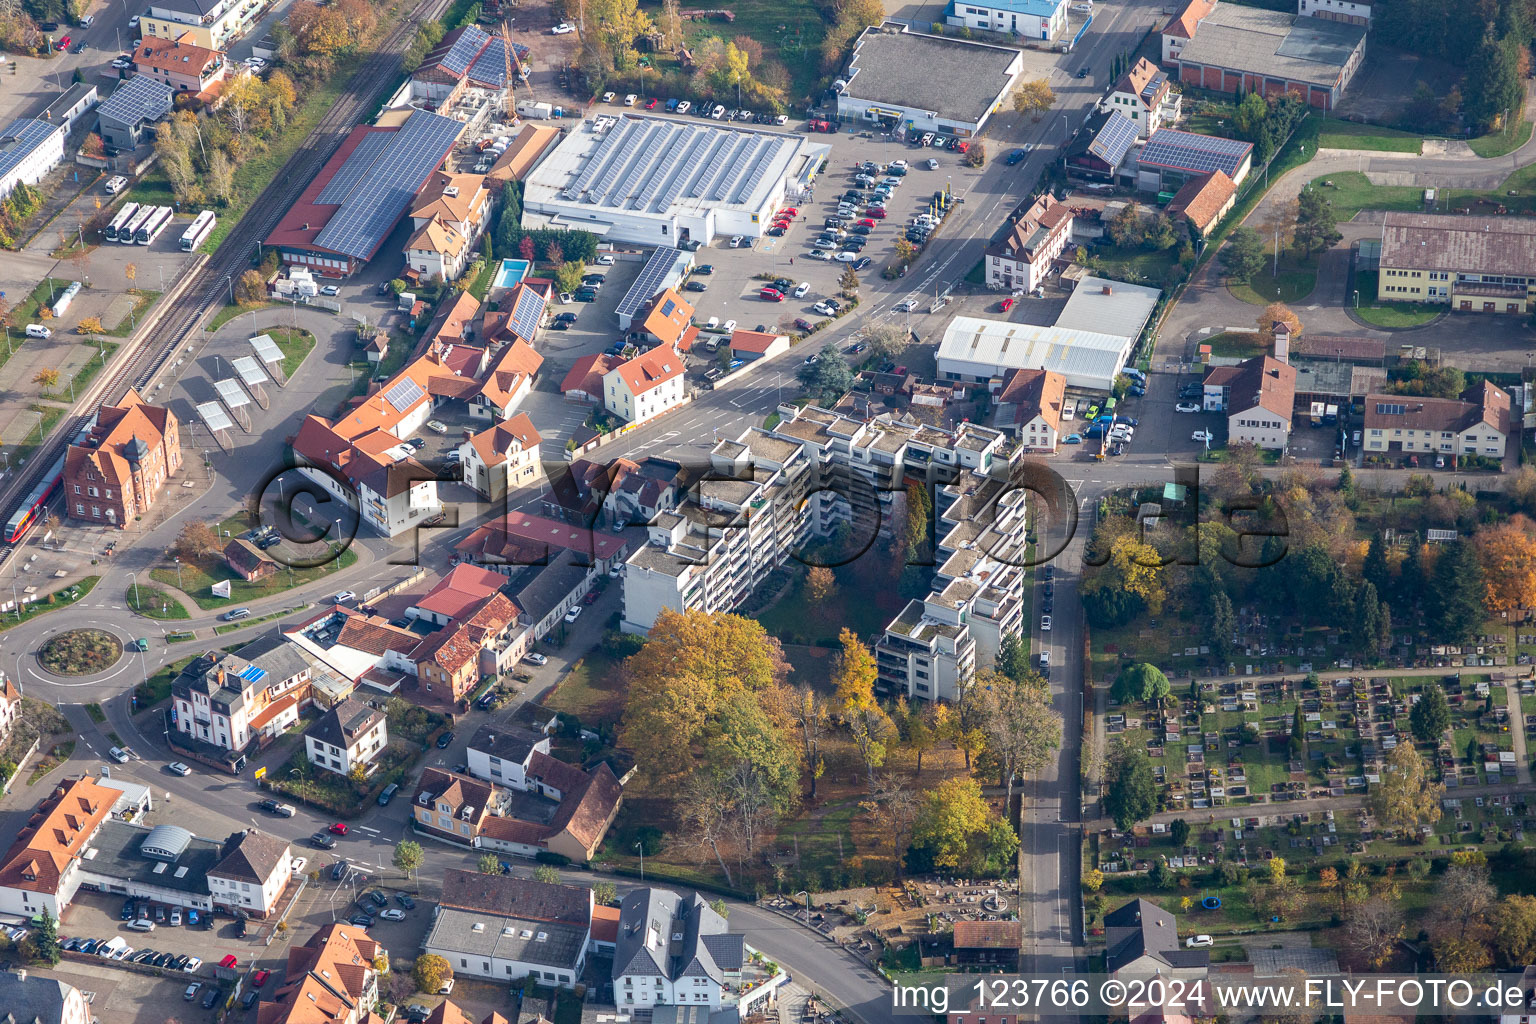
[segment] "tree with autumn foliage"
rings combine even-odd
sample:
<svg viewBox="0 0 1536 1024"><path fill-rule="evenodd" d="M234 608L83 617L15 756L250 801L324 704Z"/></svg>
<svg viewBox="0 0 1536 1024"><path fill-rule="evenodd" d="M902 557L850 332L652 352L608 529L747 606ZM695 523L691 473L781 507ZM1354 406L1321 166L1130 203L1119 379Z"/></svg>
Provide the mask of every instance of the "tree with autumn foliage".
<svg viewBox="0 0 1536 1024"><path fill-rule="evenodd" d="M836 591L836 576L830 568L823 566L814 566L808 570L805 582L805 591L808 598L813 604L820 604L827 600Z"/></svg>
<svg viewBox="0 0 1536 1024"><path fill-rule="evenodd" d="M1006 793L1005 814L1011 816L1015 778L1038 774L1046 768L1062 743L1063 718L1054 710L1048 684L1042 676L1033 672L1021 679L1013 679L992 671L983 671L976 679L980 726L987 737L987 747L998 765Z"/></svg>
<svg viewBox="0 0 1536 1024"><path fill-rule="evenodd" d="M1303 326L1297 315L1284 303L1274 302L1267 306L1257 319L1259 333L1272 340L1274 333L1274 323L1279 322L1287 324L1294 339L1302 333Z"/></svg>
<svg viewBox="0 0 1536 1024"><path fill-rule="evenodd" d="M1035 115L1036 120L1055 103L1056 97L1048 82L1044 79L1034 79L1020 84L1015 91L1012 98L1013 109L1018 113Z"/></svg>
<svg viewBox="0 0 1536 1024"><path fill-rule="evenodd" d="M34 383L39 384L45 389L50 390L57 386L60 379L60 373L58 369L54 368L44 368L36 373L32 379Z"/></svg>
<svg viewBox="0 0 1536 1024"><path fill-rule="evenodd" d="M1412 743L1399 743L1388 755L1380 783L1370 793L1370 808L1380 822L1389 828L1410 833L1422 824L1434 824L1441 816L1441 800L1445 791L1444 783L1432 781L1427 764Z"/></svg>
<svg viewBox="0 0 1536 1024"><path fill-rule="evenodd" d="M1506 612L1536 607L1536 524L1521 513L1504 522L1485 527L1477 532L1473 540L1483 571L1485 603L1492 612Z"/></svg>
<svg viewBox="0 0 1536 1024"><path fill-rule="evenodd" d="M782 735L784 746L796 749L787 712L790 702L780 691L789 669L778 640L768 635L759 623L736 615L664 610L659 614L643 648L623 663L629 694L621 729L621 745L634 751L642 775L660 790L695 772L710 747L722 741L722 719L733 709L759 708L767 719L750 722L753 732L767 727Z"/></svg>
<svg viewBox="0 0 1536 1024"><path fill-rule="evenodd" d="M877 674L874 658L870 651L850 629L842 628L839 638L843 647L832 680L835 690L835 704L839 718L848 729L868 772L871 789L875 788L875 771L885 763L888 743L895 732L894 724L875 699L873 689Z"/></svg>

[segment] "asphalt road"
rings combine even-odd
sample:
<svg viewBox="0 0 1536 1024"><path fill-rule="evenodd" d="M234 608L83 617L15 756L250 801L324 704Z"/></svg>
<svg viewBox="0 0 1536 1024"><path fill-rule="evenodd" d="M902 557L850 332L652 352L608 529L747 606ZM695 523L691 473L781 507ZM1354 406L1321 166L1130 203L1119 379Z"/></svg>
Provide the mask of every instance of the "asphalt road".
<svg viewBox="0 0 1536 1024"><path fill-rule="evenodd" d="M1107 67L1114 54L1133 49L1160 9L1156 3L1099 4L1094 29L1052 76L1059 107L1038 124L1010 114L999 115L987 139L995 156L1026 141L1038 147L1025 163L1011 168L996 158L960 193L964 199L907 278L890 283L874 275L864 284L864 304L811 345L843 345L865 325L898 316L890 308L908 296L920 298L959 280L980 258L987 239L1015 204L1027 195L1045 163L1107 88ZM70 683L48 680L29 665L30 653L49 632L84 624L104 624L126 636L142 635L146 625L115 603L121 578L104 591L111 607L73 607L38 618L0 638L5 663L14 658L27 693L62 704L84 739L66 771L96 771L112 730L147 758L121 770L167 794L178 818L203 834L215 835L252 820L298 841L329 822L305 809L290 820L261 818L252 805L259 798L248 775L232 779L198 771L183 780L162 770L169 756L148 717L130 718L126 693L143 674L126 661L103 678ZM1081 927L1076 908L1076 822L1079 818L1077 748L1082 669L1075 592L1082 542L1079 535L1059 557L1055 627L1045 640L1052 655L1052 684L1068 737L1058 762L1041 778L1028 782L1020 862L1027 893L1025 958L1045 970L1074 961ZM780 384L807 354L803 345L793 353L757 363L752 372L600 450L605 459L649 454L701 458L718 436L735 436L772 413L781 395ZM883 984L861 964L788 920L743 906L732 915L733 926L752 931L754 943L871 1024L884 1024L890 1015ZM393 845L407 829L408 801L398 800L388 808L369 808L334 853L366 865L388 864ZM1078 465L1065 456L1056 465L1063 478L1077 478L1082 498L1122 483L1166 476L1167 457L1133 452L1124 459ZM357 589L396 570L383 568L394 545L369 537L358 541L359 563L281 599L315 599L344 588ZM174 522L120 551L113 571L120 574L135 550L152 562L180 525ZM424 878L473 861L473 855L433 844ZM469 720L454 746L428 762L456 763L477 721ZM3 802L11 824L37 797L23 789ZM941 315L912 317L921 337L932 336L943 322ZM108 716L105 725L95 725L79 704L101 700ZM272 628L268 622L221 638L221 645ZM151 653L161 662L192 651L158 646ZM542 671L552 680L568 655L560 654ZM194 617L191 626L211 626L212 613ZM1072 77L1084 65L1095 72L1087 80ZM538 500L531 491L517 502Z"/></svg>

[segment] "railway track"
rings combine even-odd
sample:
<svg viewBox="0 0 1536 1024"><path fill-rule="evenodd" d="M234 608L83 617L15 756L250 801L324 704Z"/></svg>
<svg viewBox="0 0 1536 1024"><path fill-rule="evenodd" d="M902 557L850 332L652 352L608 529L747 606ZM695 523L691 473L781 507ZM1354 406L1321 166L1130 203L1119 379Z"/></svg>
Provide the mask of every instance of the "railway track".
<svg viewBox="0 0 1536 1024"><path fill-rule="evenodd" d="M385 37L372 57L355 72L341 98L325 114L228 235L213 256L202 264L191 284L162 311L152 339L148 337L98 384L92 404L120 397L130 386L143 392L195 332L228 287L228 281L250 267L258 242L267 236L352 129L377 103L383 90L394 83L401 57L419 25L439 16L450 0L423 0ZM52 466L88 416L89 412L62 419L48 439L31 457L31 470L14 481L0 509L0 523L9 518ZM0 568L4 567L19 547L19 543L0 548Z"/></svg>

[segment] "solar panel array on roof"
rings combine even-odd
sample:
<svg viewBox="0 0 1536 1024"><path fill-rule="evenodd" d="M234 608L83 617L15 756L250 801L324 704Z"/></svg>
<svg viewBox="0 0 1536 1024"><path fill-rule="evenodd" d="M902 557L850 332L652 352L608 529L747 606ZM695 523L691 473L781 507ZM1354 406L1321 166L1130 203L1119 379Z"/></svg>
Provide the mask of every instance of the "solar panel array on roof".
<svg viewBox="0 0 1536 1024"><path fill-rule="evenodd" d="M281 351L270 336L264 334L250 338L249 340L257 355L266 364L281 363L284 357Z"/></svg>
<svg viewBox="0 0 1536 1024"><path fill-rule="evenodd" d="M364 136L331 181L323 188L315 200L315 204L340 205L368 173L388 146L394 132L378 131Z"/></svg>
<svg viewBox="0 0 1536 1024"><path fill-rule="evenodd" d="M490 39L488 34L474 25L465 27L458 39L454 41L446 55L438 62L441 67L457 75L463 75L470 67L475 58L485 47Z"/></svg>
<svg viewBox="0 0 1536 1024"><path fill-rule="evenodd" d="M791 137L712 125L693 125L632 116L624 118L594 149L576 179L561 191L565 199L609 207L662 213L680 197L717 202L745 203L795 140Z"/></svg>
<svg viewBox="0 0 1536 1024"><path fill-rule="evenodd" d="M249 404L251 400L237 382L231 379L215 380L214 385L216 391L224 402L232 411Z"/></svg>
<svg viewBox="0 0 1536 1024"><path fill-rule="evenodd" d="M238 673L239 678L251 682L258 682L267 676L267 671L254 665L248 665Z"/></svg>
<svg viewBox="0 0 1536 1024"><path fill-rule="evenodd" d="M131 125L146 121L155 121L170 111L174 91L170 85L139 75L122 83L97 110L100 117Z"/></svg>
<svg viewBox="0 0 1536 1024"><path fill-rule="evenodd" d="M217 402L209 402L196 405L196 410L210 430L215 432L231 430L234 424L222 406Z"/></svg>
<svg viewBox="0 0 1536 1024"><path fill-rule="evenodd" d="M315 240L315 246L360 259L369 259L397 222L429 175L441 165L464 127L462 122L426 111L414 111L399 131L395 132L367 175L360 180Z"/></svg>
<svg viewBox="0 0 1536 1024"><path fill-rule="evenodd" d="M233 366L240 377L247 385L256 386L266 383L270 379L255 358L248 356L243 356L231 360Z"/></svg>
<svg viewBox="0 0 1536 1024"><path fill-rule="evenodd" d="M1110 116L1088 148L1089 153L1112 166L1117 166L1136 139L1138 134L1137 124L1116 110Z"/></svg>
<svg viewBox="0 0 1536 1024"><path fill-rule="evenodd" d="M658 246L617 307L616 312L619 317L631 317L661 290L661 283L676 264L682 252L674 247Z"/></svg>
<svg viewBox="0 0 1536 1024"><path fill-rule="evenodd" d="M482 52L473 62L467 73L467 77L475 82L498 88L505 87L509 77L509 63L505 42L500 36L492 36Z"/></svg>
<svg viewBox="0 0 1536 1024"><path fill-rule="evenodd" d="M417 401L423 396L424 392L414 379L407 377L396 382L385 395L384 399L399 412L404 413Z"/></svg>
<svg viewBox="0 0 1536 1024"><path fill-rule="evenodd" d="M43 143L51 134L63 131L61 127L42 120L18 118L0 131L0 181L5 178Z"/></svg>
<svg viewBox="0 0 1536 1024"><path fill-rule="evenodd" d="M1171 129L1160 129L1151 135L1139 158L1140 163L1199 173L1209 173L1219 168L1235 180L1238 176L1238 167L1252 148L1251 144L1240 140L1215 137Z"/></svg>
<svg viewBox="0 0 1536 1024"><path fill-rule="evenodd" d="M531 342L535 337L545 306L543 297L533 288L525 287L519 290L518 297L511 314L511 326L517 336Z"/></svg>

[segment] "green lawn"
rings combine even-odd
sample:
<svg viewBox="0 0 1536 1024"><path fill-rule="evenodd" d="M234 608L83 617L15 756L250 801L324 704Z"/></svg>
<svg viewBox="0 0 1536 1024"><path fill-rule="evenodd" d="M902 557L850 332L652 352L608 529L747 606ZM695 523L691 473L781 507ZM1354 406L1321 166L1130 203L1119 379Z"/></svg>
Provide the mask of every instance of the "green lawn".
<svg viewBox="0 0 1536 1024"><path fill-rule="evenodd" d="M24 434L21 441L12 446L8 458L11 465L16 466L32 455L41 443L41 438L46 438L66 411L63 407L33 403L28 407L41 415L40 424L35 425Z"/></svg>
<svg viewBox="0 0 1536 1024"><path fill-rule="evenodd" d="M162 620L182 620L190 618L190 614L177 598L161 588L139 584L129 586L125 592L124 601L130 610L151 619Z"/></svg>
<svg viewBox="0 0 1536 1024"><path fill-rule="evenodd" d="M621 675L619 664L595 648L574 664L544 703L552 709L573 714L586 723L616 722L622 710L626 690Z"/></svg>
<svg viewBox="0 0 1536 1024"><path fill-rule="evenodd" d="M1533 127L1532 122L1522 119L1509 131L1493 133L1479 138L1469 140L1469 145L1477 156L1485 158L1489 158L1507 155L1526 143L1530 139Z"/></svg>
<svg viewBox="0 0 1536 1024"><path fill-rule="evenodd" d="M107 329L104 333L114 337L126 337L134 331L138 322L141 322L146 312L157 302L161 295L161 291L140 289L135 292L135 299L133 309L130 315L126 316L116 325Z"/></svg>
<svg viewBox="0 0 1536 1024"><path fill-rule="evenodd" d="M1211 355L1219 357L1246 359L1269 352L1269 345L1259 333L1222 332L1206 339L1204 343L1211 346Z"/></svg>
<svg viewBox="0 0 1536 1024"><path fill-rule="evenodd" d="M1317 271L1316 260L1298 261L1288 255L1279 261L1278 274L1270 273L1271 263L1267 263L1264 269L1246 284L1228 284L1229 293L1245 302L1263 307L1273 302L1295 303L1312 293L1316 285Z"/></svg>
<svg viewBox="0 0 1536 1024"><path fill-rule="evenodd" d="M40 601L25 605L19 612L14 610L0 617L0 625L8 629L53 610L73 604L87 596L100 581L101 576L87 576L79 583Z"/></svg>
<svg viewBox="0 0 1536 1024"><path fill-rule="evenodd" d="M1120 280L1130 283L1161 287L1169 270L1176 261L1176 250L1150 251L1138 249L1121 249L1114 247L1095 247L1087 265L1094 273L1112 280Z"/></svg>
<svg viewBox="0 0 1536 1024"><path fill-rule="evenodd" d="M214 332L235 317L246 312L272 307L276 303L262 302L248 305L227 304L220 309L210 320L204 329L209 332Z"/></svg>
<svg viewBox="0 0 1536 1024"><path fill-rule="evenodd" d="M1360 299L1355 311L1363 320L1377 326L1391 328L1402 328L1419 326L1428 322L1445 312L1446 307L1439 304L1402 302L1378 302L1374 300L1378 292L1379 277L1376 271L1364 271L1355 274L1355 286Z"/></svg>
<svg viewBox="0 0 1536 1024"><path fill-rule="evenodd" d="M43 393L41 397L46 400L61 402L72 401L72 396L81 394L84 390L112 357L119 346L114 342L106 342L99 345L89 341L84 343L90 346L93 353L89 360L77 370L72 381L63 380L56 391Z"/></svg>
<svg viewBox="0 0 1536 1024"><path fill-rule="evenodd" d="M485 263L481 263L479 271L475 275L467 289L475 298L483 302L488 291L496 270L499 266L499 261Z"/></svg>
<svg viewBox="0 0 1536 1024"><path fill-rule="evenodd" d="M800 573L790 592L782 597L771 607L754 616L771 635L778 636L787 643L835 643L841 629L845 627L862 637L878 636L908 602L897 591L894 581L884 567L870 569L885 559L884 550L872 550L849 565L834 568L837 586L821 605L812 604L803 593L804 571Z"/></svg>
<svg viewBox="0 0 1536 1024"><path fill-rule="evenodd" d="M46 278L34 288L30 294L12 307L6 320L7 327L3 335L8 339L4 350L0 352L0 366L4 365L16 349L20 348L26 339L24 331L27 324L40 322L39 311L49 304L51 294L69 286L70 280L58 278ZM52 281L53 291L49 289Z"/></svg>
<svg viewBox="0 0 1536 1024"><path fill-rule="evenodd" d="M315 336L307 330L276 329L265 331L284 354L282 369L287 378L291 380L294 374L316 344Z"/></svg>
<svg viewBox="0 0 1536 1024"><path fill-rule="evenodd" d="M334 562L318 568L283 570L265 579L251 582L238 578L221 558L205 559L199 562L182 562L180 578L182 590L204 611L228 608L278 594L321 578L340 568L345 569L356 562L357 554L347 547ZM149 576L157 582L170 587L178 587L178 570L173 566L153 569ZM231 584L230 599L212 597L211 588L214 583L228 580Z"/></svg>
<svg viewBox="0 0 1536 1024"><path fill-rule="evenodd" d="M303 608L303 605L295 605L264 614L260 616L244 619L225 625L215 626L213 630L216 636L232 632L265 622L279 619Z"/></svg>
<svg viewBox="0 0 1536 1024"><path fill-rule="evenodd" d="M683 30L689 46L697 53L698 42L712 35L726 42L739 35L749 36L761 45L765 60L778 60L788 73L788 85L785 91L786 102L792 107L811 93L820 77L820 46L827 24L818 7L809 0L737 0L729 5L734 21L684 21ZM660 15L662 3L646 0L640 6L654 20ZM719 101L726 104L727 98L722 94Z"/></svg>
<svg viewBox="0 0 1536 1024"><path fill-rule="evenodd" d="M1324 148L1403 152L1417 154L1422 152L1423 136L1375 125L1333 120L1323 122L1318 135L1318 146Z"/></svg>
<svg viewBox="0 0 1536 1024"><path fill-rule="evenodd" d="M169 698L173 681L189 663L201 655L192 655L162 667L144 683L140 683L134 690L136 701L133 713L138 714Z"/></svg>
<svg viewBox="0 0 1536 1024"><path fill-rule="evenodd" d="M1322 189L1331 202L1340 221L1351 218L1362 209L1425 212L1425 189L1421 187L1373 185L1362 173L1345 171L1315 178L1311 185ZM1512 215L1536 215L1536 163L1515 171L1493 190L1436 189L1436 210L1440 212L1466 211L1473 214L1496 215L1500 207Z"/></svg>

